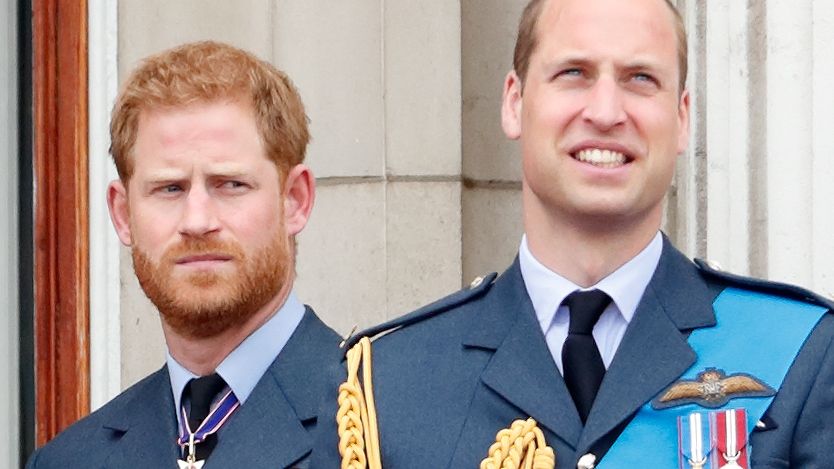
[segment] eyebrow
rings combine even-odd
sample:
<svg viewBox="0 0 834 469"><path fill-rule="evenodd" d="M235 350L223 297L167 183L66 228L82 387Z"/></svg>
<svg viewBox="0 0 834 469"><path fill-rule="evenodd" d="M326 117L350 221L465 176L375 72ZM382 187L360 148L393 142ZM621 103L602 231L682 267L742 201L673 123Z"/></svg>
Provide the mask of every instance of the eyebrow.
<svg viewBox="0 0 834 469"><path fill-rule="evenodd" d="M184 172L180 170L170 169L159 169L161 170L156 170L149 173L146 178L146 182L153 184L164 182L170 182L184 179L186 176Z"/></svg>
<svg viewBox="0 0 834 469"><path fill-rule="evenodd" d="M583 65L585 66L592 65L596 62L594 59L581 55L572 54L563 57L548 61L544 63L544 68L549 69L566 66L575 65ZM657 61L645 58L637 58L624 63L618 63L616 67L623 69L642 69L661 70L662 66Z"/></svg>
<svg viewBox="0 0 834 469"><path fill-rule="evenodd" d="M586 57L575 55L571 55L553 60L545 61L543 68L546 70L550 70L566 66L586 66L592 64L594 61Z"/></svg>
<svg viewBox="0 0 834 469"><path fill-rule="evenodd" d="M233 164L222 164L215 166L210 166L206 169L205 174L207 178L226 177L242 177L251 174L251 171L248 171L239 165Z"/></svg>
<svg viewBox="0 0 834 469"><path fill-rule="evenodd" d="M621 68L628 70L643 70L662 71L663 67L655 61L648 60L642 59L638 59L625 64Z"/></svg>

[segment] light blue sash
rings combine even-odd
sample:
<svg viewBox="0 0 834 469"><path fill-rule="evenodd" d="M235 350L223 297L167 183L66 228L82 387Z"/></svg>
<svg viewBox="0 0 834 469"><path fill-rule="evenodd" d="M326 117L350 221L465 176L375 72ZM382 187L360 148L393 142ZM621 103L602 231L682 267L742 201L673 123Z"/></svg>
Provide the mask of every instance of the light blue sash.
<svg viewBox="0 0 834 469"><path fill-rule="evenodd" d="M724 370L728 376L737 373L751 374L777 391L801 347L827 309L817 306L775 296L730 288L726 288L714 302L717 326L697 329L690 336L688 342L697 355L697 360L680 378L694 380L699 372L711 367ZM658 410L649 403L641 408L598 465L596 469L618 469L634 467L661 468L678 468L678 447L677 418L695 411L713 410L690 404ZM730 400L722 409L745 408L748 414L748 436L769 406L774 396L766 397L742 397Z"/></svg>

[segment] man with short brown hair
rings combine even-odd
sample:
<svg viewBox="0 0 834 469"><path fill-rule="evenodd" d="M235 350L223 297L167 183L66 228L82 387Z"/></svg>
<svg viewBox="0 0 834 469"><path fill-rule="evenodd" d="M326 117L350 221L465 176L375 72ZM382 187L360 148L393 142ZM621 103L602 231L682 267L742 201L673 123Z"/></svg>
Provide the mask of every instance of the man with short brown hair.
<svg viewBox="0 0 834 469"><path fill-rule="evenodd" d="M660 231L664 196L670 186L676 162L688 144L690 99L686 88L686 41L680 16L667 0L532 0L521 22L514 66L505 79L501 113L503 130L521 149L524 236L515 262L501 275L476 279L471 287L390 322L357 334L348 357L349 380L340 397L365 397L364 420L356 425L350 399L340 399L339 420L343 465L358 450L349 437L361 430L371 449L379 442L383 467L480 468L718 468L834 468L830 452L834 436L834 318L829 301L796 287L730 275L685 258ZM385 333L373 342L373 361L363 361L363 373L373 372L372 390L358 376L357 357L367 357L371 345L362 338ZM368 396L352 391L361 384Z"/></svg>
<svg viewBox="0 0 834 469"><path fill-rule="evenodd" d="M155 467L201 468L208 461L208 467L309 467L320 400L333 390L326 388L328 365L336 360L340 338L294 295L295 236L304 228L314 203L315 179L303 162L309 137L303 103L288 77L273 66L237 48L214 42L199 42L180 46L145 59L127 80L114 107L111 126L112 153L120 178L108 186L108 204L113 224L122 243L131 248L134 270L143 289L159 311L168 352L166 365L66 431L32 456L27 468Z"/></svg>

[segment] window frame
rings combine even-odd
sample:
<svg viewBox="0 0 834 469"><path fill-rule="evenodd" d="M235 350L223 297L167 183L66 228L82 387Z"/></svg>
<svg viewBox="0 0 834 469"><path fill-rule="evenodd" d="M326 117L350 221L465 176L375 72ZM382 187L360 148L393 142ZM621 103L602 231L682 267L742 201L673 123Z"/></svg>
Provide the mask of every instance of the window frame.
<svg viewBox="0 0 834 469"><path fill-rule="evenodd" d="M89 308L88 145L88 112L87 1L34 0L32 4L34 139L34 314L35 350L35 444L40 447L62 430L89 412L90 394Z"/></svg>

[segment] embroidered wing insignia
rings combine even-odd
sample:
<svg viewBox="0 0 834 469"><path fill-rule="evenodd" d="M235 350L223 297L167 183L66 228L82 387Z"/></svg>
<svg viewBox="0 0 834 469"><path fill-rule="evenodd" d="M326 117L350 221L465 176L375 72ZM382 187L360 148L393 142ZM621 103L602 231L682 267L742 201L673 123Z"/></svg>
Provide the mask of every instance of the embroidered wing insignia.
<svg viewBox="0 0 834 469"><path fill-rule="evenodd" d="M694 404L707 408L718 408L722 407L733 398L748 397L765 397L775 395L775 390L754 376L742 373L738 373L727 376L723 370L712 368L708 368L698 374L695 380L680 380L674 383L665 390L651 403L655 409L664 409L689 404Z"/></svg>

